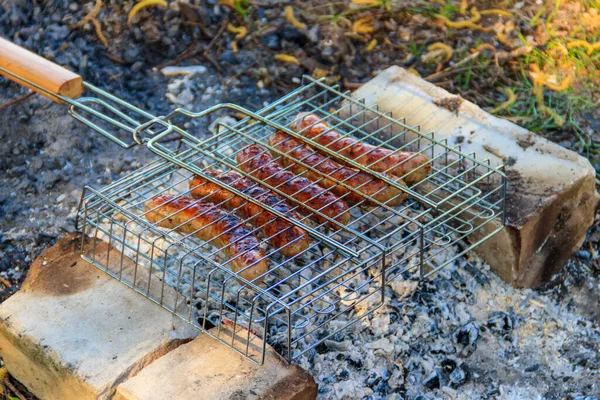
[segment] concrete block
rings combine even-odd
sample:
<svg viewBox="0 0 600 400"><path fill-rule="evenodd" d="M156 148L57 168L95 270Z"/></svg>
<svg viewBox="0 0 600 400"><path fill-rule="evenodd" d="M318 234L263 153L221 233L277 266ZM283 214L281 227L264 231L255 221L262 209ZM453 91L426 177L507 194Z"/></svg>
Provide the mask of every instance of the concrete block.
<svg viewBox="0 0 600 400"><path fill-rule="evenodd" d="M367 105L377 104L381 112L391 112L396 118L405 117L407 126L419 125L423 132L435 132L436 139L447 139L450 145L460 144L465 153L475 152L479 159L489 158L494 167L504 162L508 178L507 225L504 230L480 246L477 251L505 281L518 287L537 287L551 278L566 262L573 252L581 246L588 228L592 224L598 196L595 190L595 171L587 159L506 120L492 116L472 103L458 98L444 90L398 67L389 67L353 93L352 97L364 99ZM443 108L444 103L459 106Z"/></svg>
<svg viewBox="0 0 600 400"><path fill-rule="evenodd" d="M0 353L10 373L40 399L110 399L119 384L171 350L197 336L199 332L156 304L144 299L138 294L83 260L77 252L81 237L73 233L45 252L32 264L27 278L20 291L0 305ZM109 244L103 243L96 248L100 254L106 254Z"/></svg>
<svg viewBox="0 0 600 400"><path fill-rule="evenodd" d="M149 365L134 377L121 384L117 389L115 400L217 400L224 399L305 400L316 399L317 387L312 376L297 366L289 364L268 345L263 366L253 363L222 343L208 335L201 335L192 341L179 347ZM254 336L250 345L250 355L259 358L262 353L262 342Z"/></svg>

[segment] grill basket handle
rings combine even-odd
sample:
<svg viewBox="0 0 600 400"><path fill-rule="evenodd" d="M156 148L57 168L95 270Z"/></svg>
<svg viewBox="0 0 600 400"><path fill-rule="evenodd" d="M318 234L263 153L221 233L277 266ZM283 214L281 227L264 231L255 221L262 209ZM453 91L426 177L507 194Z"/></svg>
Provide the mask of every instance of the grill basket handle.
<svg viewBox="0 0 600 400"><path fill-rule="evenodd" d="M78 75L48 60L6 40L0 37L0 74L58 103L64 102L59 96L73 99L78 97L83 91L83 79Z"/></svg>

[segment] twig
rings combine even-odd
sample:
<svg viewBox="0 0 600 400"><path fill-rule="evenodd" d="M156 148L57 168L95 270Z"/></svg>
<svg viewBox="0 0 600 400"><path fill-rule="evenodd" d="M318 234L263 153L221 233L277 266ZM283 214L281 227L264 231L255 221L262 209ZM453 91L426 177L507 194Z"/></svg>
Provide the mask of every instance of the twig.
<svg viewBox="0 0 600 400"><path fill-rule="evenodd" d="M34 91L30 91L30 92L23 96L14 100L8 102L2 105L0 105L0 111L1 111L16 104L20 103L26 100L35 94L35 92Z"/></svg>
<svg viewBox="0 0 600 400"><path fill-rule="evenodd" d="M208 45L205 50L205 52L209 51L215 44L220 37L224 32L229 22L228 18L227 20L223 21L223 23L221 27L220 27L218 31L212 39L210 43Z"/></svg>
<svg viewBox="0 0 600 400"><path fill-rule="evenodd" d="M0 283L1 283L7 288L11 288L12 286L12 284L6 279L2 277L0 277Z"/></svg>
<svg viewBox="0 0 600 400"><path fill-rule="evenodd" d="M425 78L425 80L431 82L443 77L450 75L459 67L472 60L478 57L481 53L481 50L472 54L460 61L455 64L444 69Z"/></svg>
<svg viewBox="0 0 600 400"><path fill-rule="evenodd" d="M212 38L211 42L205 47L199 43L195 43L191 45L182 52L178 57L173 60L166 61L156 66L155 69L159 70L165 67L169 66L176 65L184 61L194 57L200 53L213 65L218 72L220 72L221 68L208 52L214 45L220 36L222 35L226 28L229 21L225 20L223 24L220 28L216 35Z"/></svg>
<svg viewBox="0 0 600 400"><path fill-rule="evenodd" d="M249 70L255 66L258 61L259 60L255 60L254 62L245 69L237 73L232 76L226 81L224 85L227 86L229 86L234 80L238 78Z"/></svg>
<svg viewBox="0 0 600 400"><path fill-rule="evenodd" d="M447 88L451 86L453 82L451 81L444 81L440 82L435 82L434 84L435 86Z"/></svg>
<svg viewBox="0 0 600 400"><path fill-rule="evenodd" d="M219 30L211 41L208 45L204 50L203 55L209 62L211 62L219 74L221 73L221 68L219 65L209 53L209 52L215 44L217 41L222 35L230 22L227 18L223 23Z"/></svg>
<svg viewBox="0 0 600 400"><path fill-rule="evenodd" d="M348 78L344 78L343 83L344 87L347 89L351 90L355 90L361 87L364 84L357 82L351 82L346 79Z"/></svg>
<svg viewBox="0 0 600 400"><path fill-rule="evenodd" d="M194 43L184 50L178 57L173 60L170 60L163 62L154 68L159 70L165 67L175 65L181 62L191 58L198 54L202 50L203 46L199 43Z"/></svg>
<svg viewBox="0 0 600 400"><path fill-rule="evenodd" d="M103 53L103 56L110 60L114 62L122 65L126 63L120 58L107 52Z"/></svg>
<svg viewBox="0 0 600 400"><path fill-rule="evenodd" d="M27 398L22 394L17 389L12 383L10 383L9 379L6 379L3 383L21 400L27 400Z"/></svg>
<svg viewBox="0 0 600 400"><path fill-rule="evenodd" d="M469 67L464 67L462 68L455 68L451 70L447 69L439 72L429 76L425 79L426 81L433 82L439 79L448 77L449 76L457 73L461 73L469 70L471 68ZM434 77L431 80L430 77Z"/></svg>

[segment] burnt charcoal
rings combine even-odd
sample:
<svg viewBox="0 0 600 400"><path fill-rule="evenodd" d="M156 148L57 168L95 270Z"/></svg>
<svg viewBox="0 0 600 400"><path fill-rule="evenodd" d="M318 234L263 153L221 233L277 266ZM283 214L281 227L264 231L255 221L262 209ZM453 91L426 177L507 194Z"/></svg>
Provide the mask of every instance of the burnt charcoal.
<svg viewBox="0 0 600 400"><path fill-rule="evenodd" d="M346 358L346 360L350 366L352 366L355 368L359 369L363 367L363 361L357 356L359 355L352 354L352 355Z"/></svg>
<svg viewBox="0 0 600 400"><path fill-rule="evenodd" d="M460 344L464 346L474 345L480 337L479 328L472 323L470 323L455 331L453 338L456 344Z"/></svg>
<svg viewBox="0 0 600 400"><path fill-rule="evenodd" d="M123 52L122 57L123 61L124 61L129 64L132 64L139 60L140 54L139 50L135 47L133 47Z"/></svg>
<svg viewBox="0 0 600 400"><path fill-rule="evenodd" d="M479 283L483 286L486 286L490 284L490 282L486 275L483 273L476 267L471 263L467 262L464 267L467 272Z"/></svg>
<svg viewBox="0 0 600 400"><path fill-rule="evenodd" d="M366 379L364 384L371 388L373 388L377 385L378 385L382 378L375 373L371 373Z"/></svg>
<svg viewBox="0 0 600 400"><path fill-rule="evenodd" d="M389 393L391 389L387 381L382 379L377 385L373 387L373 390L378 393L382 395L385 395Z"/></svg>
<svg viewBox="0 0 600 400"><path fill-rule="evenodd" d="M447 373L451 373L457 367L457 363L455 360L449 359L444 359L441 364L442 366L442 370Z"/></svg>
<svg viewBox="0 0 600 400"><path fill-rule="evenodd" d="M339 380L347 380L349 377L350 376L350 372L347 370L345 369L341 371L337 376Z"/></svg>
<svg viewBox="0 0 600 400"><path fill-rule="evenodd" d="M229 50L224 50L219 57L219 60L226 62L233 65L236 65L240 63L239 59L237 57L233 51Z"/></svg>
<svg viewBox="0 0 600 400"><path fill-rule="evenodd" d="M513 331L514 323L512 318L507 312L500 311L491 312L486 325L490 330L492 332L499 335L504 335L508 334Z"/></svg>
<svg viewBox="0 0 600 400"><path fill-rule="evenodd" d="M266 45L269 49L274 50L276 51L281 50L281 42L280 38L277 34L273 33L274 34L269 34L262 37L258 40L263 44Z"/></svg>
<svg viewBox="0 0 600 400"><path fill-rule="evenodd" d="M324 341L317 346L316 347L315 349L318 354L325 354L333 350L329 347L328 347Z"/></svg>
<svg viewBox="0 0 600 400"><path fill-rule="evenodd" d="M448 296L451 296L456 290L453 284L449 280L440 278L435 280L437 291L444 293L447 293Z"/></svg>
<svg viewBox="0 0 600 400"><path fill-rule="evenodd" d="M461 386L467 382L469 374L464 365L460 365L462 366L459 366L453 370L449 377L450 386L455 389Z"/></svg>
<svg viewBox="0 0 600 400"><path fill-rule="evenodd" d="M529 373L537 371L540 369L540 364L534 364L526 368L525 369L524 371Z"/></svg>
<svg viewBox="0 0 600 400"><path fill-rule="evenodd" d="M306 42L306 36L292 25L286 24L283 28L281 34L281 35L286 41L298 43L302 45Z"/></svg>
<svg viewBox="0 0 600 400"><path fill-rule="evenodd" d="M428 377L423 380L423 385L428 388L433 390L434 389L439 389L441 386L442 379L441 374L437 371L433 371Z"/></svg>
<svg viewBox="0 0 600 400"><path fill-rule="evenodd" d="M454 271L451 272L452 278L456 280L460 285L464 287L466 286L466 282L463 278L458 272L454 270Z"/></svg>
<svg viewBox="0 0 600 400"><path fill-rule="evenodd" d="M590 252L582 249L577 252L577 257L584 261L589 261L591 258L592 257Z"/></svg>
<svg viewBox="0 0 600 400"><path fill-rule="evenodd" d="M318 395L319 394L323 395L328 393L332 391L333 390L329 387L319 387L318 391Z"/></svg>

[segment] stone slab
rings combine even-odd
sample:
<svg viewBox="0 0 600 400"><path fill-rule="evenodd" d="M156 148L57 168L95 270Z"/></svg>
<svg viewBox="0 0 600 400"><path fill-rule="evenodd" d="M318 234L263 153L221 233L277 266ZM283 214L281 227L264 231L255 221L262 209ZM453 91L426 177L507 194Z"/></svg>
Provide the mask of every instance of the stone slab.
<svg viewBox="0 0 600 400"><path fill-rule="evenodd" d="M51 248L45 251L32 265L21 290L0 305L0 353L10 373L40 399L106 399L112 397L118 385L156 359L197 336L199 332L156 304L144 299L138 294L83 260L77 252L81 239L80 235L72 234L60 240ZM106 253L108 245L102 242L97 249L99 254Z"/></svg>
<svg viewBox="0 0 600 400"><path fill-rule="evenodd" d="M472 103L462 99L398 67L390 67L355 91L351 96L364 100L369 105L377 105L382 112L391 112L394 117L405 117L407 126L419 125L423 132L435 132L436 139L447 139L450 145L461 145L464 153L475 152L479 159L489 159L494 167L504 162L508 179L507 202L507 224L505 229L479 247L477 251L505 281L518 287L537 287L548 280L563 266L574 251L580 247L591 224L599 197L595 190L595 171L587 159L508 121L491 115ZM459 104L458 109L444 108L443 104Z"/></svg>
<svg viewBox="0 0 600 400"><path fill-rule="evenodd" d="M264 365L259 365L245 358L209 335L201 335L192 341L179 347L151 364L134 377L121 384L117 389L115 400L215 400L226 399L303 400L311 400L317 397L317 387L312 376L297 366L289 364L274 351L271 347L267 346ZM262 353L262 343L258 338L254 337L250 346L250 355L258 359Z"/></svg>

